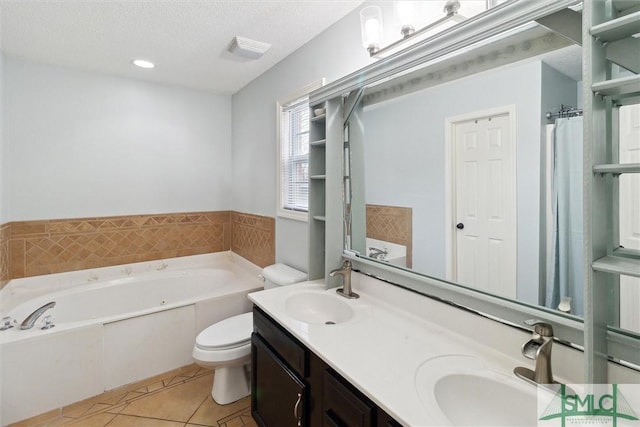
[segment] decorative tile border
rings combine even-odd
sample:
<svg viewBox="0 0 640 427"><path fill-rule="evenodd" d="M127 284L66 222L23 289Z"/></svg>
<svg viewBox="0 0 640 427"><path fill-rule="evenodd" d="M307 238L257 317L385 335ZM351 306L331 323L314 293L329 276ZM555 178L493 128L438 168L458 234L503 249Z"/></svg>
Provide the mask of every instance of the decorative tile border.
<svg viewBox="0 0 640 427"><path fill-rule="evenodd" d="M0 289L10 279L169 258L232 250L261 267L268 265L275 261L275 222L273 218L228 211L165 214L14 222L0 226Z"/></svg>
<svg viewBox="0 0 640 427"><path fill-rule="evenodd" d="M401 207L380 205L372 205L368 204L366 207L366 237L406 246L407 253L406 258L407 267L411 268L412 264L412 208Z"/></svg>

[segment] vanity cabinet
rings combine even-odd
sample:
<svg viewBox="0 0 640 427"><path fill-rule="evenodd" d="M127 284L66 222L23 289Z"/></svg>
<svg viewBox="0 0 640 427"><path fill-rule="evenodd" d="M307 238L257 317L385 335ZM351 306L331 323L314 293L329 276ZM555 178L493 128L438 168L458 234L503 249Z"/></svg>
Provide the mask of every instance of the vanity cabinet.
<svg viewBox="0 0 640 427"><path fill-rule="evenodd" d="M252 415L260 427L286 427L290 426L313 427L402 427L398 423L301 343L261 310L254 306L254 332L252 336L252 370L251 393Z"/></svg>
<svg viewBox="0 0 640 427"><path fill-rule="evenodd" d="M331 369L324 370L323 387L323 415L324 421L323 426L333 427L354 426L373 426L372 421L375 416L375 406L348 385L344 383L340 376Z"/></svg>
<svg viewBox="0 0 640 427"><path fill-rule="evenodd" d="M262 425L269 426L293 427L307 425L304 421L307 392L307 388L303 380L296 375L265 342L259 335L254 334L252 338L253 371L259 375L253 375L253 387L256 391L252 400L252 410L254 418Z"/></svg>

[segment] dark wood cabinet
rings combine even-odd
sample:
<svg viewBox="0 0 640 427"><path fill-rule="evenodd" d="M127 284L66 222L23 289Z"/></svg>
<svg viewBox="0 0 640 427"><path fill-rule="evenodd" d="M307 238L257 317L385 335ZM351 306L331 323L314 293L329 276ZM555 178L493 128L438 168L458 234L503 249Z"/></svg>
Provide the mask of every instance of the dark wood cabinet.
<svg viewBox="0 0 640 427"><path fill-rule="evenodd" d="M330 367L260 309L254 306L254 332L252 339L252 416L261 427L286 427L291 426L314 427L403 427Z"/></svg>
<svg viewBox="0 0 640 427"><path fill-rule="evenodd" d="M305 415L307 390L303 381L271 350L260 336L254 333L252 337L252 412L255 419L264 426L298 427L308 425L304 421Z"/></svg>
<svg viewBox="0 0 640 427"><path fill-rule="evenodd" d="M324 371L323 394L323 398L324 426L353 427L369 427L374 425L372 422L375 416L375 405L355 390L330 368Z"/></svg>

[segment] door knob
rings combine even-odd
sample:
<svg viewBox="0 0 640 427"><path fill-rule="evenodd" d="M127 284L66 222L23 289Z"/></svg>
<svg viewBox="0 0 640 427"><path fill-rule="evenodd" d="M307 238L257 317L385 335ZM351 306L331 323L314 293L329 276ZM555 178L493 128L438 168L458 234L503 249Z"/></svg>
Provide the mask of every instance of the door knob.
<svg viewBox="0 0 640 427"><path fill-rule="evenodd" d="M456 228L460 230L464 229L464 224L462 223L458 223L456 226Z"/></svg>

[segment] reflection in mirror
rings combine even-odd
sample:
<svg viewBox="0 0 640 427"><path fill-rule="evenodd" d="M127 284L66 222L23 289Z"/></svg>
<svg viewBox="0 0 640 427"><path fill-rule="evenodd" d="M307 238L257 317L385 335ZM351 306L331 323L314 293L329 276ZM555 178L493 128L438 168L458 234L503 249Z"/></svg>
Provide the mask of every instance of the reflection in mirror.
<svg viewBox="0 0 640 427"><path fill-rule="evenodd" d="M471 0L446 0L412 1L405 0L392 2L384 2L380 5L371 5L364 8L360 11L361 28L363 47L369 51L370 56L377 58L386 58L409 46L432 36L480 14L486 13L507 0L489 0L485 1ZM383 21L383 14L389 18L393 15L391 22Z"/></svg>
<svg viewBox="0 0 640 427"><path fill-rule="evenodd" d="M624 174L619 177L619 243L622 248L634 250L640 250L640 174ZM620 125L620 133L619 160L620 164L631 163L640 163L640 105L621 106L619 115ZM625 330L640 331L640 310L637 305L640 300L640 278L622 275L620 276L619 317L614 315L614 319L619 319L619 327Z"/></svg>
<svg viewBox="0 0 640 427"><path fill-rule="evenodd" d="M557 112L566 106L581 108L581 49L555 34L533 28L430 65L369 87L352 111L346 129L349 151L348 249L376 261L514 300L580 316L584 315L582 281L582 116ZM613 325L639 332L638 306L621 299L615 302ZM638 228L639 200L629 199L630 207L620 207ZM638 183L621 184L621 191L640 193ZM622 279L619 294L626 295L634 289ZM638 295L631 295L631 301L638 301ZM639 235L635 228L626 233Z"/></svg>

